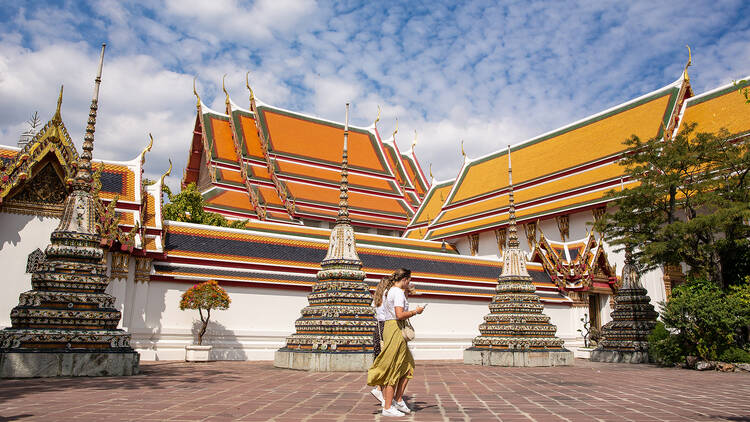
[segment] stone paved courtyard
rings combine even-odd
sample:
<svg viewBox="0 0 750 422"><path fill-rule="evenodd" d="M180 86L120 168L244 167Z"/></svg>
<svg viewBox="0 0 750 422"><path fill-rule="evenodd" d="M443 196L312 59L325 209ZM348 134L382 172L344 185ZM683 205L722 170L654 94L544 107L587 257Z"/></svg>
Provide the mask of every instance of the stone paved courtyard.
<svg viewBox="0 0 750 422"><path fill-rule="evenodd" d="M455 361L419 361L416 376L408 388L407 401L415 412L407 418L381 418L380 407L365 385L365 373L311 373L274 368L270 362L215 362L203 364L187 364L183 362L143 362L141 376L117 378L0 380L0 421L139 421L162 420L185 421L362 421L392 419L427 421L457 420L550 421L750 421L750 373L704 372L640 365L594 363L578 359L572 368L492 368L467 366Z"/></svg>

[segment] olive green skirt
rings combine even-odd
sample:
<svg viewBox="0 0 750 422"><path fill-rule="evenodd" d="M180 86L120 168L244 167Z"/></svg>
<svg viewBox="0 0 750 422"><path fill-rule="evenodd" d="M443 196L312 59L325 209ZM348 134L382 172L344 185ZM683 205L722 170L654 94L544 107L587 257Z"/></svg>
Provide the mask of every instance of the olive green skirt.
<svg viewBox="0 0 750 422"><path fill-rule="evenodd" d="M375 360L372 366L368 371L367 384L371 386L386 385L395 386L402 377L412 378L415 365L413 357L401 333L401 328L406 322L394 320L387 320L384 325L383 334L384 346L381 352Z"/></svg>

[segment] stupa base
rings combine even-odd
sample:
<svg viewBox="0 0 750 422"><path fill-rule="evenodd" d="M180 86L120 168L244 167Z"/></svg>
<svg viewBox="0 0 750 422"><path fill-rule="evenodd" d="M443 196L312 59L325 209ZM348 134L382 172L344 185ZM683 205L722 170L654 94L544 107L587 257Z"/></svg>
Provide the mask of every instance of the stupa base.
<svg viewBox="0 0 750 422"><path fill-rule="evenodd" d="M285 349L280 349L275 352L274 359L274 367L321 372L360 372L368 370L371 366L373 362L373 356L372 352L360 353L342 353L310 352L296 351Z"/></svg>
<svg viewBox="0 0 750 422"><path fill-rule="evenodd" d="M573 352L566 349L547 351L526 350L508 351L468 348L464 352L464 364L490 366L517 367L540 367L563 366L572 366L574 362Z"/></svg>
<svg viewBox="0 0 750 422"><path fill-rule="evenodd" d="M134 351L130 352L0 352L0 378L64 377L123 376L135 375L139 374L139 354Z"/></svg>
<svg viewBox="0 0 750 422"><path fill-rule="evenodd" d="M616 350L596 349L591 352L590 361L598 362L621 363L627 363L636 364L649 363L648 351L624 351Z"/></svg>

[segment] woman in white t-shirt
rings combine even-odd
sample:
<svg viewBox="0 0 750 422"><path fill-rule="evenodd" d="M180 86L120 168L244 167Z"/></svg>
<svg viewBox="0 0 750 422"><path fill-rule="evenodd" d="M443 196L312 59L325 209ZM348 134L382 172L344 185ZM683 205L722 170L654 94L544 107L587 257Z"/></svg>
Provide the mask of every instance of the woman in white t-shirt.
<svg viewBox="0 0 750 422"><path fill-rule="evenodd" d="M383 312L385 320L383 331L384 347L368 371L368 386L383 386L383 393L384 399L382 416L402 416L410 411L403 400L403 394L409 379L413 378L414 360L405 340L402 335L401 328L405 325L405 321L416 314L421 314L424 308L418 307L410 312L405 292L409 287L411 275L410 270L401 268L394 273L384 287L384 295L381 300L384 304Z"/></svg>
<svg viewBox="0 0 750 422"><path fill-rule="evenodd" d="M372 305L375 309L375 317L377 324L373 332L373 359L376 359L381 352L381 345L380 345L385 322L385 316L384 312L385 306L385 291L387 287L393 284L393 275L388 275L381 280L376 288L373 297L373 301ZM371 390L371 394L381 402L381 405L384 401L381 385L375 387Z"/></svg>

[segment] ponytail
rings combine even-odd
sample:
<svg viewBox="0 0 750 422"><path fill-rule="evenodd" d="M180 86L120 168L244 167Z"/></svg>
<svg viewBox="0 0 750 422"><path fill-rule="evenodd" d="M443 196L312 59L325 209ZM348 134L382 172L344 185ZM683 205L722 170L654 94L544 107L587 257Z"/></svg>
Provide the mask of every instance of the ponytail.
<svg viewBox="0 0 750 422"><path fill-rule="evenodd" d="M390 275L383 278L378 285L375 292L374 303L376 307L381 306L383 301L383 297L390 289L395 283L403 279L407 278L411 276L411 271L404 268L400 268Z"/></svg>

